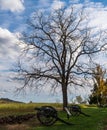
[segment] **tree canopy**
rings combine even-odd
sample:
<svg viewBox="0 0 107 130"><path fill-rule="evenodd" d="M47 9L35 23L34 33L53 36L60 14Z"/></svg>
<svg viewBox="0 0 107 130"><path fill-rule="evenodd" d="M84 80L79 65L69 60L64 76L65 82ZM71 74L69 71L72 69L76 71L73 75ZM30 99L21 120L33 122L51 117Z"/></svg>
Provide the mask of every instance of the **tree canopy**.
<svg viewBox="0 0 107 130"><path fill-rule="evenodd" d="M19 67L19 71L21 75L24 78L25 84L21 89L22 89L29 85L32 89L32 86L37 88L38 90L41 87L45 86L45 87L49 86L54 89L57 87L61 87L63 100L63 107L67 106L68 102L68 97L67 95L68 87L77 86L84 86L82 80L85 75L90 74L90 70L88 64L92 58L90 57L93 55L97 53L105 50L105 47L106 43L104 37L101 32L100 35L98 32L93 34L93 29L87 26L87 21L86 16L83 9L79 10L79 11L72 6L71 8L65 8L46 13L47 12L40 11L33 14L28 23L29 26L28 31L24 37L24 42L25 46L23 55L20 58Z"/></svg>

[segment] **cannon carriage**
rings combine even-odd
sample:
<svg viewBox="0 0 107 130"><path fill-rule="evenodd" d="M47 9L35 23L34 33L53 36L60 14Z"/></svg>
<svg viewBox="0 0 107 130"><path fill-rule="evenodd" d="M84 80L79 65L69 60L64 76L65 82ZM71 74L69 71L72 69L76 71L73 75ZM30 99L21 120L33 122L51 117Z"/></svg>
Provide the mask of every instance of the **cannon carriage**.
<svg viewBox="0 0 107 130"><path fill-rule="evenodd" d="M37 118L40 122L42 124L46 126L51 126L52 125L57 121L59 121L69 125L73 125L73 123L68 122L64 120L59 117L58 118L58 113L56 109L54 107L50 106L43 106L39 108L35 108L36 111L37 109ZM78 115L83 114L85 116L90 116L82 112L80 106L76 105L70 105L72 106L65 107L65 110L67 114L67 117L68 119L73 116L80 116Z"/></svg>

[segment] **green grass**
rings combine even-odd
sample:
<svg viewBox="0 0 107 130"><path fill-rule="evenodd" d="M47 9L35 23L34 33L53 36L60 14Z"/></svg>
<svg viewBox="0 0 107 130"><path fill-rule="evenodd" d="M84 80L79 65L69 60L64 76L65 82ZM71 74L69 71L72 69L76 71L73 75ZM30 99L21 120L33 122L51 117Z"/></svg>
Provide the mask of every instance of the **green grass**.
<svg viewBox="0 0 107 130"><path fill-rule="evenodd" d="M81 115L77 117L71 117L69 118L71 119L67 120L66 113L61 111L58 111L58 115L63 119L70 122L75 124L76 125L69 126L58 121L52 126L46 127L47 126L42 126L37 119L33 119L31 120L18 125L14 127L19 127L20 130L103 130L105 124L106 126L107 122L107 108L98 108L95 106L91 106L81 105L82 109L82 111L86 113L87 114L91 115L91 117L86 117L82 115ZM49 105L53 106L58 109L62 107L62 104L50 104L36 103L27 104L21 103L13 103L9 104L0 104L0 116L16 115L20 115L28 113L33 113L35 112L34 108L37 107L44 105ZM0 125L0 130L7 130L7 125ZM20 129L21 125L25 125L27 127ZM16 125L15 123L13 126ZM15 130L17 128L13 129Z"/></svg>
<svg viewBox="0 0 107 130"><path fill-rule="evenodd" d="M104 120L107 119L107 107L106 109L104 108L98 108L93 107L89 108L83 108L82 111L86 113L91 115L91 117L86 117L82 115L81 115L77 117L71 117L69 121L70 122L74 123L76 125L69 126L60 122L58 122L54 125L50 127L46 127L42 126L34 128L28 129L31 130L72 130L70 129L75 130L103 130L104 128ZM66 118L66 114L63 112L59 112L59 116L65 120L68 121ZM107 123L106 121L105 125Z"/></svg>

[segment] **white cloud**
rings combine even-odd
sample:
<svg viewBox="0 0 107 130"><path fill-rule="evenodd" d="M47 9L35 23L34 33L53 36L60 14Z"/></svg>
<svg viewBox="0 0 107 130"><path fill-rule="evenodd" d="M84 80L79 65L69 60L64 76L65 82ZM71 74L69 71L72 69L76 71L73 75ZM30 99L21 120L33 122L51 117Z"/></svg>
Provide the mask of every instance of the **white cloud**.
<svg viewBox="0 0 107 130"><path fill-rule="evenodd" d="M86 16L88 19L90 28L91 27L95 27L97 30L98 32L98 29L104 30L107 29L107 6L105 6L100 2L92 2L89 0L84 0L84 3L80 3L79 1L81 0L69 0L70 3L71 1L71 4L67 6L69 7L67 9L69 14L70 8L71 5L72 7L72 2L73 4L74 2L73 6L74 6L77 11L78 9L78 11L82 9L83 6L85 13L85 15L88 15ZM51 9L56 9L54 10L59 9L60 9L60 8L65 6L66 4L66 3L60 0L53 0L53 3L51 5Z"/></svg>
<svg viewBox="0 0 107 130"><path fill-rule="evenodd" d="M49 6L50 0L39 0L39 4L41 7L45 7Z"/></svg>
<svg viewBox="0 0 107 130"><path fill-rule="evenodd" d="M12 12L20 12L24 10L24 4L23 6L24 0L0 0L0 9L3 10L10 10Z"/></svg>
<svg viewBox="0 0 107 130"><path fill-rule="evenodd" d="M10 77L14 77L15 75L15 73L9 70L12 70L14 66L13 65L17 63L17 60L21 50L21 46L19 46L19 42L20 42L18 38L19 36L20 38L20 34L18 33L13 33L8 30L4 28L1 28L0 26L0 86L1 84L0 89L1 92L1 89L5 90L9 90L7 91L9 92L4 93L1 94L0 92L0 95L1 96L5 97L6 95L8 96L9 96L10 91L12 96L13 96L12 94L15 89L15 87L20 85L20 84L15 82L11 80L10 81ZM8 95L7 95L7 94L8 93Z"/></svg>
<svg viewBox="0 0 107 130"><path fill-rule="evenodd" d="M10 31L6 29L0 28L0 43L1 47L0 50L2 53L1 54L6 54L6 51L8 53L12 53L11 50L11 49L14 50L17 42L18 42L18 40L15 34L11 33ZM3 52L4 52L5 53L3 53Z"/></svg>
<svg viewBox="0 0 107 130"><path fill-rule="evenodd" d="M12 33L8 30L6 29L0 28L0 71L6 70L10 69L10 68L12 64L12 63L16 62L18 56L20 51L20 49L18 45L19 41L17 37L17 34Z"/></svg>
<svg viewBox="0 0 107 130"><path fill-rule="evenodd" d="M88 25L89 27L93 27L97 29L98 32L98 29L101 30L99 29L103 30L107 29L107 6L105 6L100 2L90 2L90 0L85 0L85 1L84 3L80 3L79 0L72 0L70 1L75 3L77 4L73 4L74 7L76 11L80 11L83 7L84 9L84 16L86 17L89 24ZM68 11L69 14L71 8L69 7L72 6L72 4L70 5L69 5L67 9Z"/></svg>
<svg viewBox="0 0 107 130"><path fill-rule="evenodd" d="M107 16L107 7L97 6L95 7L89 7L85 10L87 10L87 14L90 14L89 17L90 22L89 20L89 26L94 27L101 29L105 29L103 30L107 29L107 18L106 20Z"/></svg>
<svg viewBox="0 0 107 130"><path fill-rule="evenodd" d="M71 3L78 3L80 1L78 0L70 0Z"/></svg>
<svg viewBox="0 0 107 130"><path fill-rule="evenodd" d="M54 0L51 6L52 9L56 10L61 8L64 7L65 4L66 3L59 0Z"/></svg>

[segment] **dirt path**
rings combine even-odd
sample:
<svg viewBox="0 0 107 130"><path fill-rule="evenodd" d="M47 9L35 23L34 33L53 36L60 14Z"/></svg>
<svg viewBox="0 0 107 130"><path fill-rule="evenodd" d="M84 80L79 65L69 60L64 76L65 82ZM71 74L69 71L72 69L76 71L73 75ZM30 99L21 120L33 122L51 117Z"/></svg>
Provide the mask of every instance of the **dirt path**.
<svg viewBox="0 0 107 130"><path fill-rule="evenodd" d="M105 126L104 130L107 130L107 126Z"/></svg>
<svg viewBox="0 0 107 130"><path fill-rule="evenodd" d="M32 128L30 127L35 127L33 128L38 127L36 126L40 124L35 116L35 114L27 114L25 115L13 116L9 116L0 118L0 130L26 130Z"/></svg>

